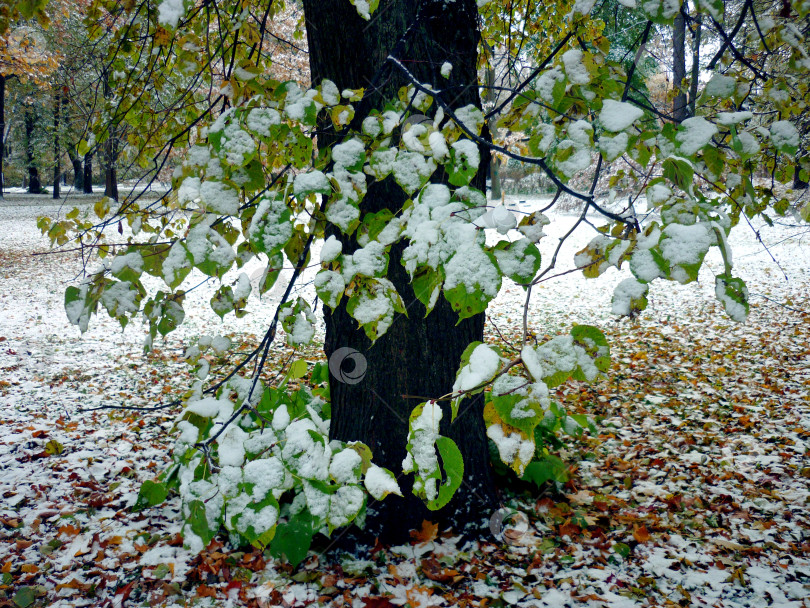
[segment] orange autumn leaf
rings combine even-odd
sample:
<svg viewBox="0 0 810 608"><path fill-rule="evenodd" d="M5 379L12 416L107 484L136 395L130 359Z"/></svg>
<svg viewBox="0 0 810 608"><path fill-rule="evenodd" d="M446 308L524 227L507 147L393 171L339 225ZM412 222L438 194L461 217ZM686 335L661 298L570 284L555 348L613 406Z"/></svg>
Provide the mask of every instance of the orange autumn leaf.
<svg viewBox="0 0 810 608"><path fill-rule="evenodd" d="M68 536L75 536L80 533L80 529L72 524L69 524L58 527L58 534L60 535L64 534Z"/></svg>
<svg viewBox="0 0 810 608"><path fill-rule="evenodd" d="M217 596L217 592L215 588L202 584L197 587L196 592L197 597L210 597L214 598Z"/></svg>
<svg viewBox="0 0 810 608"><path fill-rule="evenodd" d="M633 535L636 540L640 543L650 542L651 538L649 532L646 527L643 523L641 526L634 529Z"/></svg>
<svg viewBox="0 0 810 608"><path fill-rule="evenodd" d="M411 530L410 535L416 542L421 544L432 541L437 537L438 529L438 524L435 524L426 520L423 520L421 530Z"/></svg>

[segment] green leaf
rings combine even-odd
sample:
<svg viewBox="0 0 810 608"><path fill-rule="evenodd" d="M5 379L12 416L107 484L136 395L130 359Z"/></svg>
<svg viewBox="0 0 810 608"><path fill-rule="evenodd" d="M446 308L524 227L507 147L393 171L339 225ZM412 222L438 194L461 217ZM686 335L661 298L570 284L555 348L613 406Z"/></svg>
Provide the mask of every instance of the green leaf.
<svg viewBox="0 0 810 608"><path fill-rule="evenodd" d="M533 402L526 396L512 393L498 396L492 395L491 400L493 406L502 420L511 426L519 429L529 436L532 436L534 429L543 417L544 413L539 403ZM522 405L522 410L534 412L532 416L519 418L512 415L516 404L524 400L529 402Z"/></svg>
<svg viewBox="0 0 810 608"><path fill-rule="evenodd" d="M429 314L434 307L440 293L443 282L443 277L440 271L426 266L418 268L412 280L412 286L416 297L426 308L425 317Z"/></svg>
<svg viewBox="0 0 810 608"><path fill-rule="evenodd" d="M717 299L722 303L726 312L733 320L741 323L745 321L749 313L748 290L746 284L742 279L723 274L716 276L715 291Z"/></svg>
<svg viewBox="0 0 810 608"><path fill-rule="evenodd" d="M207 546L216 534L216 530L210 531L206 514L205 504L200 500L194 500L187 504L190 512L186 522L192 532L202 539L203 546Z"/></svg>
<svg viewBox="0 0 810 608"><path fill-rule="evenodd" d="M689 192L692 190L694 174L694 170L691 164L686 160L675 158L667 158L662 162L663 175L684 192Z"/></svg>
<svg viewBox="0 0 810 608"><path fill-rule="evenodd" d="M631 553L631 547L624 543L615 543L611 548L614 552L621 556L623 559L627 559Z"/></svg>
<svg viewBox="0 0 810 608"><path fill-rule="evenodd" d="M444 471L443 477L443 481L438 487L438 495L435 500L427 502L427 507L432 510L438 510L445 506L451 499L460 486L463 480L464 468L462 455L457 445L452 439L440 435L435 442L438 449L441 460L442 467Z"/></svg>
<svg viewBox="0 0 810 608"><path fill-rule="evenodd" d="M64 450L64 446L53 438L46 443L45 448L45 452L50 456L62 454Z"/></svg>
<svg viewBox="0 0 810 608"><path fill-rule="evenodd" d="M320 361L314 365L313 370L311 376L311 384L315 386L326 384L328 381L329 375L328 364Z"/></svg>
<svg viewBox="0 0 810 608"><path fill-rule="evenodd" d="M295 380L303 377L307 372L308 367L306 361L302 359L298 359L291 364L288 371L287 376L289 380Z"/></svg>
<svg viewBox="0 0 810 608"><path fill-rule="evenodd" d="M609 344L604 334L598 327L587 325L574 325L571 331L575 343L585 349L586 353L593 359L594 364L599 371L603 373L607 372L610 368L610 353ZM579 377L575 374L574 378L578 380L586 380L585 376Z"/></svg>
<svg viewBox="0 0 810 608"><path fill-rule="evenodd" d="M536 245L527 238L523 238L509 243L502 242L493 252L502 273L515 282L522 285L524 289L528 289L528 285L533 280L541 265L541 254Z"/></svg>
<svg viewBox="0 0 810 608"><path fill-rule="evenodd" d="M226 314L234 310L234 300L233 291L230 286L221 286L211 298L210 303L212 309L222 320Z"/></svg>
<svg viewBox="0 0 810 608"><path fill-rule="evenodd" d="M459 323L464 319L486 311L490 299L480 288L476 288L470 291L468 287L462 283L451 289L444 289L444 296L459 316Z"/></svg>
<svg viewBox="0 0 810 608"><path fill-rule="evenodd" d="M304 510L292 516L287 522L278 524L275 535L270 543L269 550L272 556L277 559L284 558L295 568L306 558L314 536L316 523L312 515L308 511Z"/></svg>
<svg viewBox="0 0 810 608"><path fill-rule="evenodd" d="M369 339L373 342L385 333L393 322L395 312L406 314L403 301L391 282L386 279L376 279L372 278L361 281L354 293L349 299L346 306L347 312L358 321L359 326L363 328Z"/></svg>
<svg viewBox="0 0 810 608"><path fill-rule="evenodd" d="M523 480L531 482L540 488L548 481L553 481L561 483L565 483L569 479L568 472L568 468L562 460L556 456L548 454L539 459L533 460L526 468L522 477Z"/></svg>
<svg viewBox="0 0 810 608"><path fill-rule="evenodd" d="M136 512L162 503L167 499L169 490L167 484L149 480L145 480L139 491L138 496L132 510Z"/></svg>
<svg viewBox="0 0 810 608"><path fill-rule="evenodd" d="M32 587L24 586L19 588L13 597L14 604L20 608L27 608L36 601L37 595L36 590Z"/></svg>
<svg viewBox="0 0 810 608"><path fill-rule="evenodd" d="M476 146L471 140L462 139L456 142L450 147L449 154L449 162L446 166L448 173L448 179L449 183L455 186L464 186L468 184L478 171L478 165L480 161L480 155ZM467 143L464 145L459 145L463 142Z"/></svg>

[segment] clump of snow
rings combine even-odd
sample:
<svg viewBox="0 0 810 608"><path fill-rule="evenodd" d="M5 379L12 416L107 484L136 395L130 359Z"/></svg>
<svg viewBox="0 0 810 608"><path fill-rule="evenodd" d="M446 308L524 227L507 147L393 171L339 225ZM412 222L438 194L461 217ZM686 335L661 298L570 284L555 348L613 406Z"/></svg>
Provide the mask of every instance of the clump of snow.
<svg viewBox="0 0 810 608"><path fill-rule="evenodd" d="M449 62L444 62L441 67L440 70L441 75L445 78L449 78L453 67L451 63Z"/></svg>
<svg viewBox="0 0 810 608"><path fill-rule="evenodd" d="M730 126L735 125L753 118L753 113L748 111L739 111L737 112L721 112L716 115L715 119L717 123L726 126Z"/></svg>
<svg viewBox="0 0 810 608"><path fill-rule="evenodd" d="M416 418L411 420L408 437L408 452L402 464L404 473L416 471L418 476L425 477L438 470L438 457L436 452L435 443L439 436L439 424L443 415L441 408L436 402L429 401L422 405L422 410ZM427 499L432 502L437 496L436 479L427 479L424 488Z"/></svg>
<svg viewBox="0 0 810 608"><path fill-rule="evenodd" d="M322 263L329 263L336 259L342 253L342 243L333 235L324 241L321 251L320 258Z"/></svg>
<svg viewBox="0 0 810 608"><path fill-rule="evenodd" d="M595 3L595 0L575 0L574 4L569 14L567 16L569 20L578 16L585 16L589 15Z"/></svg>
<svg viewBox="0 0 810 608"><path fill-rule="evenodd" d="M113 275L119 275L126 267L138 273L143 272L143 259L140 253L135 251L123 255L116 256L113 260L110 269L110 270Z"/></svg>
<svg viewBox="0 0 810 608"><path fill-rule="evenodd" d="M563 160L555 157L555 165L565 176L570 178L578 173L587 169L592 163L590 149L584 146L578 145L573 141L569 139L561 142L557 147L557 153L558 155L567 150L571 149L573 150L568 157Z"/></svg>
<svg viewBox="0 0 810 608"><path fill-rule="evenodd" d="M590 75L587 68L583 62L583 52L578 49L572 49L563 53L562 60L566 75L572 84L585 85L590 82ZM588 11L592 8L593 4L592 0L577 0L577 3L590 4Z"/></svg>
<svg viewBox="0 0 810 608"><path fill-rule="evenodd" d="M754 155L758 153L760 149L760 144L756 137L748 131L740 131L737 136L742 148L742 153L748 155Z"/></svg>
<svg viewBox="0 0 810 608"><path fill-rule="evenodd" d="M779 151L788 151L798 148L800 141L799 133L795 126L790 121L776 121L770 125L770 137L773 144Z"/></svg>
<svg viewBox="0 0 810 608"><path fill-rule="evenodd" d="M478 135L484 123L484 116L481 110L473 105L470 104L454 111L456 116L465 128L474 134Z"/></svg>
<svg viewBox="0 0 810 608"><path fill-rule="evenodd" d="M331 190L331 184L325 175L321 171L313 170L309 172L296 175L293 189L296 196L301 197L307 194L315 192L323 194L328 194Z"/></svg>
<svg viewBox="0 0 810 608"><path fill-rule="evenodd" d="M199 195L207 210L218 214L225 215L234 216L238 215L240 201L238 192L219 181L206 181L201 184L199 191Z"/></svg>
<svg viewBox="0 0 810 608"><path fill-rule="evenodd" d="M649 290L649 285L640 282L634 278L627 278L618 284L614 290L612 302L612 314L619 316L629 316L633 308L633 302L645 298Z"/></svg>
<svg viewBox="0 0 810 608"><path fill-rule="evenodd" d="M185 15L185 10L183 0L163 0L158 7L158 22L164 25L172 28L176 28L180 20Z"/></svg>
<svg viewBox="0 0 810 608"><path fill-rule="evenodd" d="M369 493L374 499L379 500L383 499L388 494L394 494L403 496L396 479L392 473L376 465L372 464L366 472L364 478L364 484Z"/></svg>
<svg viewBox="0 0 810 608"><path fill-rule="evenodd" d="M503 205L498 205L491 211L492 225L500 234L505 235L511 230L515 228L517 224L517 220L514 214Z"/></svg>
<svg viewBox="0 0 810 608"><path fill-rule="evenodd" d="M271 132L270 127L281 124L281 115L276 109L270 108L252 108L248 114L246 124L249 129L256 134L265 137L271 137Z"/></svg>
<svg viewBox="0 0 810 608"><path fill-rule="evenodd" d="M542 99L547 102L552 103L554 99L553 90L557 81L564 80L565 76L559 66L556 66L542 73L538 78L535 86L536 90Z"/></svg>
<svg viewBox="0 0 810 608"><path fill-rule="evenodd" d="M727 98L733 95L736 89L736 80L732 77L719 74L714 74L706 85L704 90L706 95L721 98Z"/></svg>
<svg viewBox="0 0 810 608"><path fill-rule="evenodd" d="M339 484L357 483L359 480L358 473L362 460L357 451L351 448L346 448L333 455L329 469L329 473L334 480Z"/></svg>
<svg viewBox="0 0 810 608"><path fill-rule="evenodd" d="M627 133L620 133L613 137L608 137L603 135L599 140L599 147L600 151L608 162L611 162L624 154L627 149L629 141L629 137Z"/></svg>
<svg viewBox="0 0 810 608"><path fill-rule="evenodd" d="M633 124L637 120L643 116L643 110L629 103L607 99L604 100L602 109L599 115L599 121L606 130L616 132L622 131Z"/></svg>
<svg viewBox="0 0 810 608"><path fill-rule="evenodd" d="M503 428L500 424L491 424L487 429L487 436L491 439L498 449L499 456L505 464L517 467L518 474L522 475L524 468L531 460L535 451L535 444L533 440L524 436L520 431L515 430L505 435Z"/></svg>
<svg viewBox="0 0 810 608"><path fill-rule="evenodd" d="M470 355L468 364L462 367L459 372L453 386L453 392L457 393L470 390L492 379L499 370L501 361L497 352L492 348L485 344L479 344Z"/></svg>
<svg viewBox="0 0 810 608"><path fill-rule="evenodd" d="M728 293L728 284L726 280L723 276L717 276L715 284L715 294L718 300L722 303L727 314L736 322L741 323L746 321L748 314L748 310L744 302L748 300L748 290L746 286L742 284L741 295L735 298Z"/></svg>
<svg viewBox="0 0 810 608"><path fill-rule="evenodd" d="M693 117L685 120L680 124L676 139L680 145L680 153L687 156L692 156L709 143L718 130L716 126L705 119L701 117Z"/></svg>

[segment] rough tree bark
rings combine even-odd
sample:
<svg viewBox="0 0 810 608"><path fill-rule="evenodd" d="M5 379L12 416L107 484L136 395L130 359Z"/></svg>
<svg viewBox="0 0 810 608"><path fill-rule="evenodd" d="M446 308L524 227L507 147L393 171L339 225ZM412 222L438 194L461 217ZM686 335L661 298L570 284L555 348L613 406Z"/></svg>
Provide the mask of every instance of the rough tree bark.
<svg viewBox="0 0 810 608"><path fill-rule="evenodd" d="M375 462L399 474L402 470L410 412L421 400L406 395L437 397L451 391L463 349L472 341L483 339L484 314L458 322L458 316L442 296L429 316L415 296L401 261L404 244L392 247L388 274L408 308L408 317L398 314L388 332L372 345L342 304L333 312L325 310L326 331L325 350L327 357L343 346L358 350L367 360L365 379L355 385L345 384L330 376L333 439L364 441L372 450ZM353 125L358 126L369 110L396 96L398 89L406 83L400 73L385 60L390 53L401 59L418 79L450 91L447 100L453 108L473 103L480 107L476 69L478 35L476 0L457 0L451 4L440 0L394 0L379 9L367 23L347 0L304 0L312 78L314 85L328 77L339 89L364 87L370 94L369 103L359 103ZM440 431L455 440L464 456L465 480L453 501L440 513L429 512L411 493L412 476L399 476L405 499L390 496L380 503L370 505L364 539L401 542L411 528L420 526L422 519L460 524L487 518L495 498L482 413L483 402L480 398L462 404L461 414L452 425L447 407ZM371 185L360 207L364 214L387 208L396 214L407 198L392 178ZM324 126L318 137L320 146L332 145L342 138ZM482 150L482 163L473 185L483 191L487 150ZM440 77L440 66L448 60L453 66L449 82ZM344 244L344 254L359 247L353 239L337 234Z"/></svg>

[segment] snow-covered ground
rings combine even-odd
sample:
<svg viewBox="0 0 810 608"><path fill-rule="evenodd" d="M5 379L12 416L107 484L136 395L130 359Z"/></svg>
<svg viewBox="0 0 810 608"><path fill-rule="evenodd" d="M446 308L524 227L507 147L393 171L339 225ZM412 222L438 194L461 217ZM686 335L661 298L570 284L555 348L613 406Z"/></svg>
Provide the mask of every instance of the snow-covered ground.
<svg viewBox="0 0 810 608"><path fill-rule="evenodd" d="M202 333L260 337L281 295L277 289L250 303L248 318L220 320L208 307L209 290L193 290L186 300L187 324L147 358L142 354L143 326L134 322L124 331L102 312L84 336L66 322L63 291L82 271L76 252L33 257L49 247L35 226L36 216L65 214L71 206L53 206L51 199L9 194L0 205L0 578L6 596L54 606L103 605L112 600L182 606L201 582L221 595L208 606L262 597L265 605L303 605L321 596L323 604L388 605L362 602L362 597L383 597L395 605L453 605L466 598L476 605L485 597L523 606L634 606L639 605L806 606L810 591L810 459L810 231L787 221L772 228L742 223L731 232L736 274L747 281L753 307L748 323L740 327L725 317L714 297L714 275L723 268L718 253L711 252L698 282L684 286L656 282L650 292L650 307L637 321L617 321L610 314L611 289L630 273L611 270L593 281L571 272L535 286L529 310L530 329L539 336L567 331L574 322L605 327L614 347L614 373L597 386L558 395L604 420L600 438L582 449L592 451L564 505L547 497L513 503L530 514L532 529L520 547L485 542L461 549L453 538L435 538L390 550L387 566L351 563L338 572L315 554L302 567L313 576L301 577L274 565L253 568L253 578L234 587L232 578L195 579L201 567L178 543L177 503L135 514L129 512L141 481L154 476L167 460L172 412L81 411L101 405L149 406L181 396L189 384L181 357L190 336ZM517 335L521 327L524 289L508 282L488 311L490 337ZM577 216L555 213L540 247L546 262ZM558 255L557 273L572 269L572 258L597 232L586 226L564 243ZM303 276L301 294L312 302L314 266ZM540 209L546 200L510 205L521 213ZM457 572L443 580L434 569Z"/></svg>

